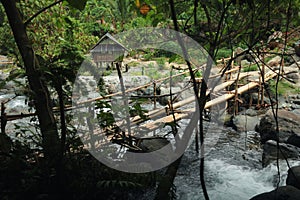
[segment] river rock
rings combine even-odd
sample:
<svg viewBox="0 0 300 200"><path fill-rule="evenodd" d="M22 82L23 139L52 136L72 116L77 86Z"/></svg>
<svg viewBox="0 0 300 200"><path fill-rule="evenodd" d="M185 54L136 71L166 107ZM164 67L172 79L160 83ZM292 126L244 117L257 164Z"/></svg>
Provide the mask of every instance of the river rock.
<svg viewBox="0 0 300 200"><path fill-rule="evenodd" d="M239 64L237 65L241 65L241 61L244 60L246 60L250 62L253 62L253 58L251 54L249 53L243 53L245 50L240 47L237 47L234 52L235 52L235 55L241 54L240 56L235 59L235 61Z"/></svg>
<svg viewBox="0 0 300 200"><path fill-rule="evenodd" d="M165 95L167 96L162 96L158 98L158 102L162 105L167 105L169 100L170 100L170 95L169 97L170 92L170 88L164 87L160 87L160 89L158 93L160 95ZM172 93L175 95L172 95L172 99L176 100L173 102L176 102L180 100L182 100L182 98L180 94L179 93L181 90L181 88L179 87L172 87ZM179 95L177 98L177 92Z"/></svg>
<svg viewBox="0 0 300 200"><path fill-rule="evenodd" d="M255 118L258 114L257 110L255 110L251 108L250 108L246 110L245 113L246 115L254 117L255 115Z"/></svg>
<svg viewBox="0 0 300 200"><path fill-rule="evenodd" d="M123 76L123 81L126 88L131 88L147 84L148 83L151 81L149 77L147 76ZM115 86L119 87L120 83L119 78L118 76L104 76L103 78L106 86L110 85L111 84Z"/></svg>
<svg viewBox="0 0 300 200"><path fill-rule="evenodd" d="M298 61L294 63L289 66L289 68L294 69L296 69L297 71L298 67L299 65L300 67L300 61ZM295 58L299 60L299 57Z"/></svg>
<svg viewBox="0 0 300 200"><path fill-rule="evenodd" d="M242 60L241 62L241 66L245 67L243 66L249 66L251 63L250 62L246 60Z"/></svg>
<svg viewBox="0 0 300 200"><path fill-rule="evenodd" d="M300 190L292 186L282 186L270 192L263 193L251 198L250 200L299 200L300 194Z"/></svg>
<svg viewBox="0 0 300 200"><path fill-rule="evenodd" d="M300 148L300 136L299 136L295 134L293 135L292 135L288 138L287 143L295 146Z"/></svg>
<svg viewBox="0 0 300 200"><path fill-rule="evenodd" d="M263 146L262 163L263 167L265 167L273 161L277 159L277 142L273 140L268 140ZM292 145L283 143L279 143L279 148L280 146L281 151L279 151L279 159L290 158L299 158L300 154L300 148L296 147Z"/></svg>
<svg viewBox="0 0 300 200"><path fill-rule="evenodd" d="M278 112L279 135L279 141L284 143L289 141L288 140L291 136L295 136L300 137L300 116L292 112L283 109L279 109ZM271 110L269 110L261 119L258 125L256 126L255 131L260 132L261 142L264 143L269 140L276 140L276 127L274 118ZM300 144L295 145L300 147Z"/></svg>
<svg viewBox="0 0 300 200"><path fill-rule="evenodd" d="M286 78L287 78L295 83L298 83L300 79L299 70L297 66L294 66L292 65L288 67L284 67L284 71Z"/></svg>
<svg viewBox="0 0 300 200"><path fill-rule="evenodd" d="M298 189L300 189L300 166L293 166L295 167L291 167L288 171L288 176L286 182L287 185L290 185L296 187Z"/></svg>
<svg viewBox="0 0 300 200"><path fill-rule="evenodd" d="M234 127L236 127L236 130L240 132L247 131L253 131L255 130L255 126L259 123L259 118L256 116L238 115L234 117L232 121L233 121Z"/></svg>
<svg viewBox="0 0 300 200"><path fill-rule="evenodd" d="M295 109L293 110L292 111L292 112L300 116L300 109ZM296 105L295 103L294 105Z"/></svg>
<svg viewBox="0 0 300 200"><path fill-rule="evenodd" d="M276 67L280 66L280 63L283 62L282 57L280 56L275 56L275 57L271 59L271 60L267 62L267 65L271 67Z"/></svg>
<svg viewBox="0 0 300 200"><path fill-rule="evenodd" d="M147 84L148 83L151 81L149 77L147 76L123 76L123 82L126 89L132 88ZM118 92L122 91L121 90L120 81L118 76L112 75L110 76L105 76L103 77L104 83L104 85L108 93L110 94Z"/></svg>
<svg viewBox="0 0 300 200"><path fill-rule="evenodd" d="M139 147L145 152L149 152L147 153L152 152L158 150L162 148L170 143L168 140L169 139L163 138L158 138L152 137L154 138L149 137L151 138L143 138L141 144L140 142Z"/></svg>
<svg viewBox="0 0 300 200"><path fill-rule="evenodd" d="M5 73L2 71L0 71L0 81L3 81L7 78L8 74L9 73Z"/></svg>

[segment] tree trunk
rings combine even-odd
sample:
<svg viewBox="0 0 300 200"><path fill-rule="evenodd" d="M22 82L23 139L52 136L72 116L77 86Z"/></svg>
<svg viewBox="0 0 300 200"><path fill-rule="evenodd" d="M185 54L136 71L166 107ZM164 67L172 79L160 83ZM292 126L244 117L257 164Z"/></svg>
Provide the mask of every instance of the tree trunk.
<svg viewBox="0 0 300 200"><path fill-rule="evenodd" d="M182 156L178 158L178 159L168 166L167 170L164 175L161 179L156 192L155 200L166 200L170 199L170 194L169 196L170 188L171 190L175 178L182 158Z"/></svg>
<svg viewBox="0 0 300 200"><path fill-rule="evenodd" d="M16 6L16 0L0 0L3 5L16 42L21 55L23 60L30 87L34 94L34 99L35 107L39 122L42 135L42 143L45 157L50 167L56 164L55 161L57 160L59 153L59 141L58 132L52 109L51 105L51 101L48 89L42 79L42 74L40 70L38 61L35 56L33 48L31 42L28 37L25 26L18 9Z"/></svg>

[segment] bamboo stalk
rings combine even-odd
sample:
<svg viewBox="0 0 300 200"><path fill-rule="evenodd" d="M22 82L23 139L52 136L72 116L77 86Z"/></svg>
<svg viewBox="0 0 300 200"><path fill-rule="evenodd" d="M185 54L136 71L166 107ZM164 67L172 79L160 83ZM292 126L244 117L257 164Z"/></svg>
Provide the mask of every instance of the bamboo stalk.
<svg viewBox="0 0 300 200"><path fill-rule="evenodd" d="M166 116L151 122L140 126L140 128L143 128L151 130L151 131L157 129L166 123L171 122L174 120L172 116ZM205 104L205 109L209 108L215 105L219 104L232 98L235 96L235 90L233 90L228 93L209 101ZM259 86L258 80L251 82L237 89L237 94L241 94L255 87ZM185 118L187 118L191 113L195 112L195 108L191 108L191 109L182 110L181 113L175 113L175 120L179 120ZM271 71L268 73L266 73L265 79L266 81L276 76L277 74ZM191 99L187 100L190 101L190 100Z"/></svg>
<svg viewBox="0 0 300 200"><path fill-rule="evenodd" d="M239 68L236 81L235 90L234 105L234 115L237 115L238 111L238 92L237 94L238 90L238 86L239 78L241 70L241 66L240 64Z"/></svg>

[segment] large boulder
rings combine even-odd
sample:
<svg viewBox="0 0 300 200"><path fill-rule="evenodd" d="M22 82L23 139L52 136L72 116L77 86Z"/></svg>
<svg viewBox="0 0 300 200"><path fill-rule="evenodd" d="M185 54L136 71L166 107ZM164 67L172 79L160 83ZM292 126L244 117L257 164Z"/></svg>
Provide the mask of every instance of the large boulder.
<svg viewBox="0 0 300 200"><path fill-rule="evenodd" d="M294 134L295 135L292 135L288 138L287 143L295 146L300 148L300 144L299 146L300 142L300 137L298 135Z"/></svg>
<svg viewBox="0 0 300 200"><path fill-rule="evenodd" d="M265 167L273 161L277 159L277 142L273 140L269 140L264 144L263 145L262 163L263 167ZM293 158L295 159L299 158L300 152L300 148L295 147L295 146L283 143L279 143L280 150L278 156L279 159L289 158Z"/></svg>
<svg viewBox="0 0 300 200"><path fill-rule="evenodd" d="M232 118L234 119L232 120L235 128L236 128L236 130L240 132L247 131L254 131L257 124L259 124L259 117L255 116L242 115L238 115Z"/></svg>
<svg viewBox="0 0 300 200"><path fill-rule="evenodd" d="M289 66L290 69L298 70L299 69L298 66L300 66L300 61L298 61L294 63ZM295 58L292 60L296 59L299 59L299 57ZM284 69L286 72L286 67Z"/></svg>
<svg viewBox="0 0 300 200"><path fill-rule="evenodd" d="M170 88L168 87L160 87L160 92L159 90L158 95L163 95L158 98L158 102L162 105L167 105L170 100ZM173 92L172 98L174 102L178 102L178 101L182 100L182 98L180 92L182 89L179 87L173 87L171 88L172 90L172 94Z"/></svg>
<svg viewBox="0 0 300 200"><path fill-rule="evenodd" d="M237 47L234 52L236 56L237 55L241 55L239 56L238 56L235 60L238 65L241 65L241 61L244 60L248 60L246 61L252 62L254 61L253 57L255 56L250 54L252 53L249 53L243 52L247 50L242 49L244 48L238 47Z"/></svg>
<svg viewBox="0 0 300 200"><path fill-rule="evenodd" d="M290 80L295 83L299 83L300 79L299 68L296 66L292 65L288 67L284 67L284 71L285 77L289 80Z"/></svg>
<svg viewBox="0 0 300 200"><path fill-rule="evenodd" d="M291 168L288 171L288 176L286 182L287 185L290 185L295 187L299 189L300 189L300 166L295 166Z"/></svg>
<svg viewBox="0 0 300 200"><path fill-rule="evenodd" d="M270 192L263 193L251 198L250 200L299 200L300 198L300 190L292 186L282 186Z"/></svg>
<svg viewBox="0 0 300 200"><path fill-rule="evenodd" d="M283 109L279 109L278 112L279 135L279 142L292 144L298 147L300 147L300 143L292 142L294 143L290 142L296 139L294 138L300 138L300 116L292 112ZM271 110L269 110L261 119L259 124L256 126L255 130L260 133L261 140L262 144L269 140L277 140L276 133L276 124Z"/></svg>
<svg viewBox="0 0 300 200"><path fill-rule="evenodd" d="M282 57L280 56L275 56L275 57L268 61L267 64L268 66L272 67L276 67L280 66L280 65L283 61Z"/></svg>

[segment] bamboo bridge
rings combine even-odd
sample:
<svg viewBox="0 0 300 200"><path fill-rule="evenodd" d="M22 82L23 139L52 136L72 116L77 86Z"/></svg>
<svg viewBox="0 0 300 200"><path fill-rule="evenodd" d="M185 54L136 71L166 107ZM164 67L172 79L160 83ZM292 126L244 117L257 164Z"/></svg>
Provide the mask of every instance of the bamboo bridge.
<svg viewBox="0 0 300 200"><path fill-rule="evenodd" d="M168 105L158 108L156 105L156 99L164 95L156 95L155 91L156 84L170 78L168 77L153 82L124 91L127 97L130 97L129 93L136 91L143 88L154 87L153 95L145 96L149 98L151 97L154 104L154 109L146 112L142 117L138 115L133 117L129 117L126 119L120 120L116 120L115 125L112 127L101 129L103 128L89 128L90 134L87 134L86 142L90 144L89 140L98 141L96 146L106 144L108 142L112 142L128 148L134 151L143 151L139 146L141 141L153 138L161 139L163 136L155 134L155 131L173 123L177 122L183 119L190 119L192 114L195 112L195 95L193 95L180 101L172 103L169 101ZM229 100L233 99L235 106L238 106L240 95L258 87L260 99L259 101L263 102L263 84L278 75L279 70L265 70L264 67L259 71L242 72L241 67L239 66L231 66L233 67L229 70L212 75L208 78L214 82L219 82L213 80L219 80L223 77L222 81L214 85L206 91L206 96L217 96L212 98L206 102L204 108L208 109L218 104L225 103ZM123 96L122 92L112 94L80 102L79 104L86 104L97 101L108 99L115 96ZM171 76L173 78L184 74L188 72L184 72ZM200 77L196 79L197 84L201 84L202 80ZM149 136L146 136L146 133L150 133L153 132L153 137ZM172 97L183 91L175 93L172 92ZM224 67L227 65L224 60L220 61L224 63ZM187 104L191 107L186 108ZM233 87L235 89L228 90ZM121 129L118 127L124 127Z"/></svg>
<svg viewBox="0 0 300 200"><path fill-rule="evenodd" d="M261 99L263 101L263 82L266 82L278 75L279 71L269 70L265 74L264 69L260 71L242 72L241 67L232 65L231 69L224 72L220 72L209 77L210 80L214 80L219 79L220 81L223 75L224 77L220 83L207 90L206 95L218 94L218 96L207 101L204 108L208 109L213 106L227 101L233 99L238 105L239 95L240 95L254 88L259 88ZM124 92L128 94L143 88L154 87L154 92L151 96L154 103L154 109L145 113L144 112L145 119L140 116L130 117L128 122L129 122L132 133L138 130L154 131L169 123L180 120L185 118L189 118L190 114L195 112L195 95L174 103L156 109L156 99L163 95L156 95L155 90L156 84L170 78L169 76L138 87L128 89ZM26 117L30 117L35 115L35 113L31 113L12 115L5 113L5 107L3 101L1 104L1 126L1 130L5 130L5 122L23 118ZM120 132L116 134L109 134L113 130L107 129L99 129L93 129L95 135L101 135L105 134L107 136L106 141L112 141L110 140L118 141L128 133ZM77 106L87 105L88 103L109 99L113 97L122 95L122 92L118 92L111 94L91 99L86 100L78 103ZM229 64L225 62L231 59L229 58L217 61L225 66ZM120 120L115 122L116 127L123 124L124 126L124 120ZM65 109L66 111L78 108L66 105ZM188 73L188 71L186 71L172 76L172 78ZM132 146L127 144L127 147L137 150L139 149L136 145ZM201 84L202 78L197 78L196 80L197 84ZM184 108L187 104L192 104L191 108ZM58 112L59 108L53 108L54 112ZM240 81L246 78L248 79L241 84ZM234 86L234 89L228 90L230 87ZM135 140L136 138L134 134L132 136ZM151 119L152 120L147 122L147 119ZM117 132L114 129L113 132ZM120 144L124 146L124 143Z"/></svg>

